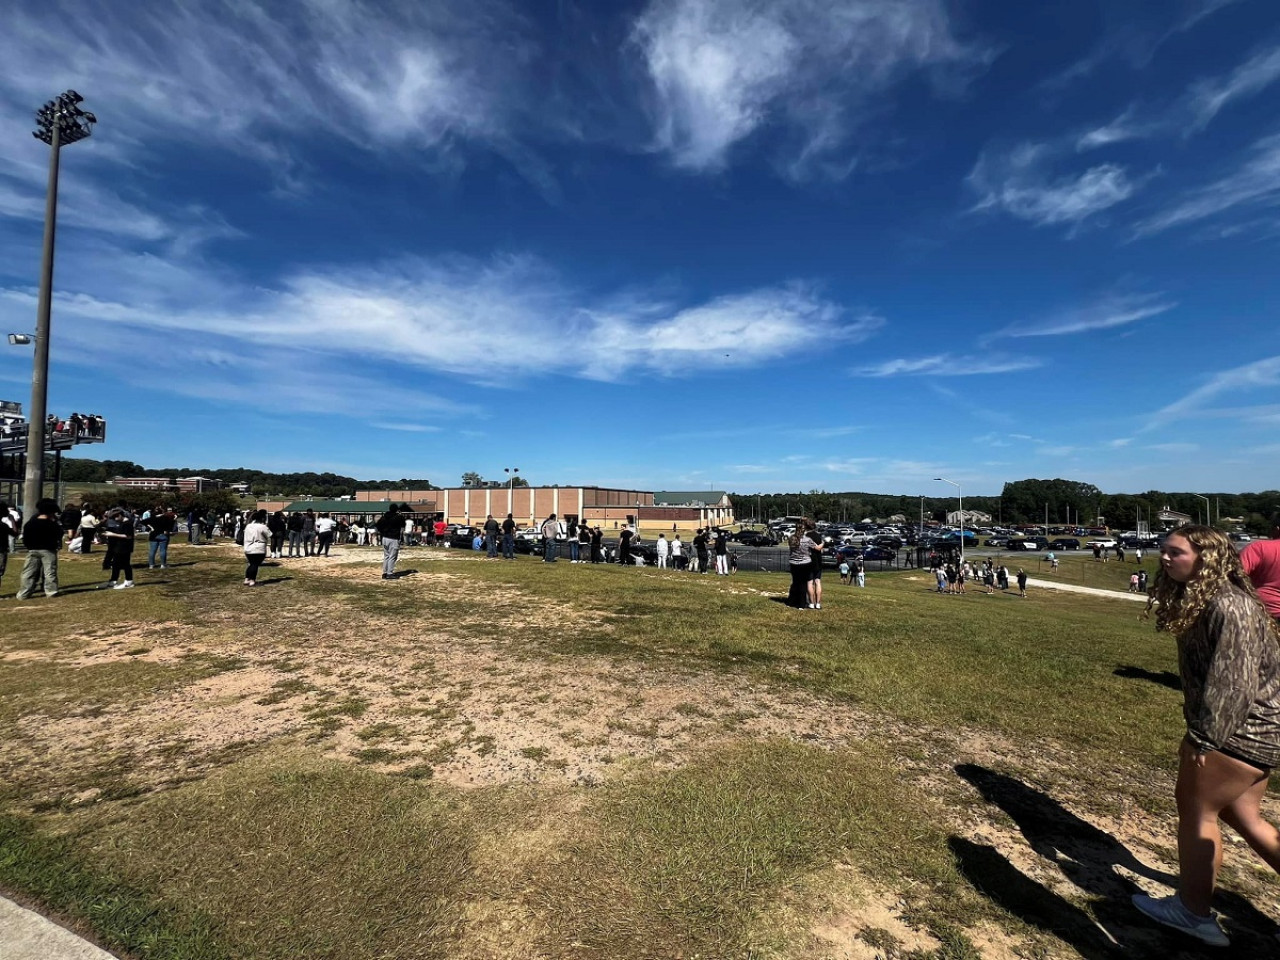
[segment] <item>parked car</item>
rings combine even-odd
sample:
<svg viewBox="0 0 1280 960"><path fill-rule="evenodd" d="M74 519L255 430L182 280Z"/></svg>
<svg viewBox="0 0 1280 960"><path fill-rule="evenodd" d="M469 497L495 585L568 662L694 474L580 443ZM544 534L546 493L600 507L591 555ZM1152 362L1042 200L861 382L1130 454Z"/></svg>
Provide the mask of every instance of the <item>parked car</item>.
<svg viewBox="0 0 1280 960"><path fill-rule="evenodd" d="M1039 537L1027 537L1023 538L1014 538L1009 541L1006 548L1012 551L1032 551L1048 549L1048 542L1045 538Z"/></svg>
<svg viewBox="0 0 1280 960"><path fill-rule="evenodd" d="M463 549L473 549L474 538L481 533L477 527L456 526L454 530L447 535L446 542L449 547Z"/></svg>
<svg viewBox="0 0 1280 960"><path fill-rule="evenodd" d="M741 531L730 538L746 546L758 547L763 546L772 546L780 543L777 539L765 533L758 531Z"/></svg>
<svg viewBox="0 0 1280 960"><path fill-rule="evenodd" d="M1007 546L1009 542L1009 538L1001 536L989 537L984 543L985 547L998 548L1002 548Z"/></svg>
<svg viewBox="0 0 1280 960"><path fill-rule="evenodd" d="M1088 541L1087 546L1090 550L1095 547L1099 547L1105 550L1111 550L1115 549L1117 545L1117 540L1110 538L1096 538Z"/></svg>
<svg viewBox="0 0 1280 960"><path fill-rule="evenodd" d="M872 545L863 549L861 555L864 561L892 561L897 559L897 551L888 547Z"/></svg>
<svg viewBox="0 0 1280 960"><path fill-rule="evenodd" d="M896 536L881 535L875 538L871 543L875 546L884 547L894 551L900 549L903 545L903 540Z"/></svg>
<svg viewBox="0 0 1280 960"><path fill-rule="evenodd" d="M1062 550L1077 550L1081 549L1081 544L1079 540L1075 538L1058 538L1049 542L1048 549L1057 551Z"/></svg>

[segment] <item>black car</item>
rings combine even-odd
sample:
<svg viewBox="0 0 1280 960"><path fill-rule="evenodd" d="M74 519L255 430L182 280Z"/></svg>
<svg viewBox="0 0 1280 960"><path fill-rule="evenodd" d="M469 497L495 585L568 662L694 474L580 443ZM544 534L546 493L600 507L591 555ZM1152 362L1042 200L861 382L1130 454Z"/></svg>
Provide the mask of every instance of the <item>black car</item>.
<svg viewBox="0 0 1280 960"><path fill-rule="evenodd" d="M888 535L876 536L871 542L874 546L884 547L894 551L900 549L903 545L903 540L899 537Z"/></svg>
<svg viewBox="0 0 1280 960"><path fill-rule="evenodd" d="M1062 550L1077 550L1081 549L1081 542L1075 538L1058 538L1049 542L1048 549L1057 551Z"/></svg>
<svg viewBox="0 0 1280 960"><path fill-rule="evenodd" d="M740 531L729 538L747 546L756 547L777 545L779 541L768 534L760 531Z"/></svg>

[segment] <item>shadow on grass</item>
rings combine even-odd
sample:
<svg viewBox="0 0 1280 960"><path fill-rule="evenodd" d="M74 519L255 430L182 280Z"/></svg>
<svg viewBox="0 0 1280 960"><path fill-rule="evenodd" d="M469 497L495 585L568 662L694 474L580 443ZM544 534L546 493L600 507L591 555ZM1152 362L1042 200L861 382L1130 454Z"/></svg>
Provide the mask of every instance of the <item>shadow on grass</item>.
<svg viewBox="0 0 1280 960"><path fill-rule="evenodd" d="M1022 873L994 848L954 836L948 841L961 872L977 890L1014 916L1073 945L1086 960L1133 954L1117 944L1155 949L1168 956L1201 955L1190 947L1196 942L1148 923L1129 902L1132 894L1141 890L1117 867L1172 889L1177 887L1177 876L1146 866L1114 837L1066 809L1057 800L1013 777L973 764L958 765L955 771L1010 816L1034 852L1057 867L1076 887L1095 900L1085 911ZM1241 958L1268 955L1274 923L1238 894L1219 891L1217 905L1227 922L1234 946L1214 955Z"/></svg>
<svg viewBox="0 0 1280 960"><path fill-rule="evenodd" d="M1168 671L1162 671L1156 672L1132 665L1123 665L1118 667L1113 671L1114 675L1122 678L1147 680L1176 691L1182 691L1180 677L1175 673Z"/></svg>

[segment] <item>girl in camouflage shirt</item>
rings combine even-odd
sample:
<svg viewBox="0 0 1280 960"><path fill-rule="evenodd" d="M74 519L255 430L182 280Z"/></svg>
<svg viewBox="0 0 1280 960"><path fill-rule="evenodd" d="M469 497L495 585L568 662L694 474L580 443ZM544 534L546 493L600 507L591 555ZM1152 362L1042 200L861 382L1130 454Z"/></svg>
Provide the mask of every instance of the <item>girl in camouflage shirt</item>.
<svg viewBox="0 0 1280 960"><path fill-rule="evenodd" d="M1229 942L1209 908L1223 854L1219 818L1232 827L1272 868L1280 872L1280 831L1261 817L1260 806L1272 767L1280 762L1280 635L1244 572L1238 556L1227 537L1212 527L1189 525L1169 534L1161 549L1161 567L1148 608L1155 607L1157 628L1176 635L1187 730L1179 750L1180 763L1176 789L1180 875L1178 894L1161 900L1139 893L1132 900L1149 917L1212 944L1224 946Z"/></svg>

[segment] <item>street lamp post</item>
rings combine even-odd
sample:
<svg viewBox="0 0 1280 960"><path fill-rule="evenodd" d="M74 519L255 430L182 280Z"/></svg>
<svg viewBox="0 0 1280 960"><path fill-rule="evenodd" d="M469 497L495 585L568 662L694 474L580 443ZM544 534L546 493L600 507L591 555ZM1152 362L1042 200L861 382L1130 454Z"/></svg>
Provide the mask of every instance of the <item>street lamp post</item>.
<svg viewBox="0 0 1280 960"><path fill-rule="evenodd" d="M512 467L510 468L504 467L504 473L507 473L509 478L508 484L509 488L508 507L508 512L514 514L513 491L514 480L519 475L519 468Z"/></svg>
<svg viewBox="0 0 1280 960"><path fill-rule="evenodd" d="M1210 500L1207 496L1195 494L1193 496L1203 500L1205 503L1206 514L1205 515L1205 525L1207 526L1211 525L1210 506Z"/></svg>
<svg viewBox="0 0 1280 960"><path fill-rule="evenodd" d="M935 482L944 482L956 486L958 491L960 522L960 562L963 566L964 560L965 534L965 515L963 509L963 505L962 488L960 483L946 478L939 477L934 478Z"/></svg>
<svg viewBox="0 0 1280 960"><path fill-rule="evenodd" d="M44 451L46 434L50 324L60 147L89 137L97 117L79 108L83 98L73 90L69 90L43 106L37 113L37 128L32 135L50 146L50 163L46 202L41 279L38 301L37 325L35 336L32 387L23 498L23 507L28 517L34 516L35 503L42 497L44 476Z"/></svg>

